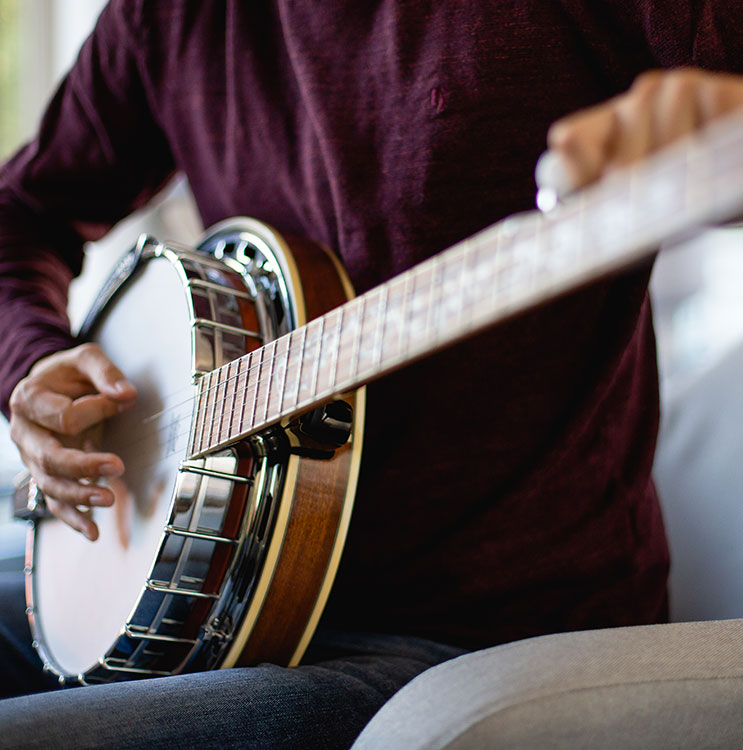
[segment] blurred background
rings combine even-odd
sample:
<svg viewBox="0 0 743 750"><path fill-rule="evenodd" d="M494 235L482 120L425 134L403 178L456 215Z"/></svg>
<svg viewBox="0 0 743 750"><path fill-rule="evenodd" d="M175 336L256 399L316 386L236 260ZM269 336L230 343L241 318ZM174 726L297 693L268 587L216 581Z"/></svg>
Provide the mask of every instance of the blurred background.
<svg viewBox="0 0 743 750"><path fill-rule="evenodd" d="M743 336L743 295L740 290L743 268L740 227L713 230L682 246L661 255L654 274L653 290L664 401L679 393L735 351ZM0 0L0 159L5 159L34 132L45 102L75 58L77 50L93 26L105 0ZM84 274L74 285L70 310L73 322L80 321L88 302L118 257L131 246L141 231L149 231L155 236L192 243L202 231L184 180L175 182L153 208L129 218L102 242L88 246ZM18 533L10 528L10 494L14 477L20 470L18 458L7 434L7 423L0 417L0 535Z"/></svg>

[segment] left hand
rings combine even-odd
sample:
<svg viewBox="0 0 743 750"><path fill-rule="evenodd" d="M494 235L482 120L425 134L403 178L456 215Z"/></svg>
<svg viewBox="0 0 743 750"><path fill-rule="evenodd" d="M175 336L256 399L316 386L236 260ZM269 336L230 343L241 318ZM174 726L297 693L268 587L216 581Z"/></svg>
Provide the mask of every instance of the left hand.
<svg viewBox="0 0 743 750"><path fill-rule="evenodd" d="M627 92L603 103L563 118L552 125L548 133L548 148L559 157L574 190L582 187L617 169L632 163L703 126L715 118L743 106L743 76L713 73L689 68L664 71L649 71L639 76Z"/></svg>

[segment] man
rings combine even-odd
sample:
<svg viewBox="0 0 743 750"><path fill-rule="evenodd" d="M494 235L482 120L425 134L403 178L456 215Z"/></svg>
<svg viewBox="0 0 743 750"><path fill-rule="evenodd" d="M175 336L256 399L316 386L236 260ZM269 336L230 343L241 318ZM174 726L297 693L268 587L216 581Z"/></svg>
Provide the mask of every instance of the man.
<svg viewBox="0 0 743 750"><path fill-rule="evenodd" d="M187 174L206 225L231 215L248 214L328 244L340 255L358 291L364 291L475 231L533 203L532 169L551 121L619 92L648 66L694 64L740 71L743 55L724 13L675 7L670 20L652 3L606 3L591 9L572 3L496 8L489 4L351 3L116 2L107 8L75 67L50 106L37 141L8 162L0 183L0 302L3 306L2 394L9 400L13 436L55 514L93 540L97 530L75 505L111 505L109 490L78 481L122 472L119 457L83 447L85 429L133 403L136 390L95 347L74 348L64 314L66 284L80 266L82 241L97 238L122 216L151 196L178 169ZM426 667L469 649L548 632L660 621L665 617L666 546L650 473L657 423L657 386L645 268L578 292L372 385L359 492L343 562L322 626L303 666L292 671L270 666L50 693L0 702L5 742L135 745L172 742L307 747L346 747L378 706L400 686ZM739 81L689 74L643 77L627 97L552 129L550 138L577 184L593 179L741 101ZM49 688L16 628L5 634L7 695ZM6 607L22 617L19 593L6 586Z"/></svg>

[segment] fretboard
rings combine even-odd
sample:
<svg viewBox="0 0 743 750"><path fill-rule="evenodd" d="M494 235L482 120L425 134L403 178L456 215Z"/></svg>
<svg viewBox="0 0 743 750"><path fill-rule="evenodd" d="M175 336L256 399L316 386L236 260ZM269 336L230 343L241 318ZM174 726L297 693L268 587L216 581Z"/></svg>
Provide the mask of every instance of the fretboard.
<svg viewBox="0 0 743 750"><path fill-rule="evenodd" d="M200 378L189 453L193 458L229 444L359 386L518 313L630 265L655 252L660 243L681 236L703 225L735 218L743 214L743 116L737 115L713 124L697 136L679 142L642 163L604 179L596 185L573 196L549 214L534 211L499 222L315 320Z"/></svg>

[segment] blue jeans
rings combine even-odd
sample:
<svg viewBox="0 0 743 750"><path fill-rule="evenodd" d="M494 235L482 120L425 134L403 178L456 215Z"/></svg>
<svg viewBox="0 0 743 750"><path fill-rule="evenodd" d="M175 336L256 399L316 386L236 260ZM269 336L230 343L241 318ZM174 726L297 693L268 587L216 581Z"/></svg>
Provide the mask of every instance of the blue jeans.
<svg viewBox="0 0 743 750"><path fill-rule="evenodd" d="M113 748L141 748L145 747L212 748L347 748L379 707L409 680L431 666L463 653L460 649L412 637L319 631L301 666L290 669L267 664L252 668L239 668L140 681L66 689L54 689L55 681L43 672L32 648L23 610L22 576L0 573L0 696L17 696L0 701L0 748L36 747Z"/></svg>

